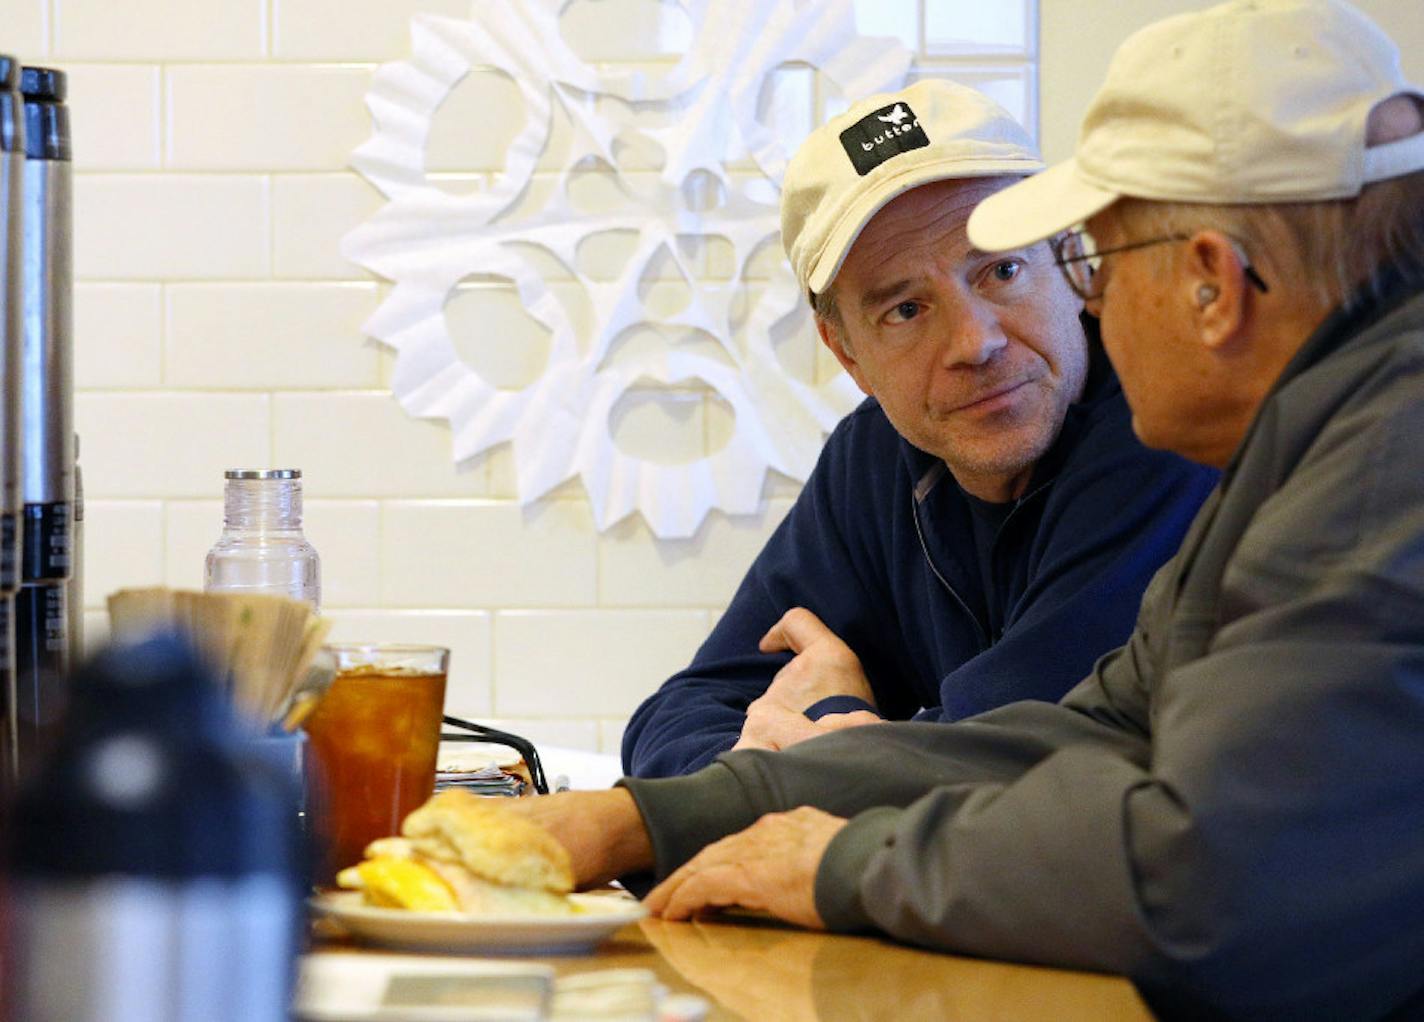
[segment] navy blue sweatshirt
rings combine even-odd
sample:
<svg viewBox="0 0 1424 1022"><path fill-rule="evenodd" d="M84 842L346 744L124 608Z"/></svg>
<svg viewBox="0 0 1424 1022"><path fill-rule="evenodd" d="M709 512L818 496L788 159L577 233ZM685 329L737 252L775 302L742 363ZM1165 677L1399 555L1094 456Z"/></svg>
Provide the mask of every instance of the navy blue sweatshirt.
<svg viewBox="0 0 1424 1022"><path fill-rule="evenodd" d="M1153 573L1175 552L1191 519L1216 480L1216 473L1168 453L1147 450L1135 439L1120 385L1095 340L1083 398L1069 408L1060 436L1036 465L1023 495L984 543L982 518L943 462L901 439L874 399L868 399L836 426L795 505L754 562L722 617L687 669L671 677L635 711L622 740L623 768L631 776L668 776L700 770L737 741L749 703L762 694L791 653L760 654L757 641L791 607L810 609L858 655L880 712L887 719L954 720L1022 699L1056 700L1088 673L1097 657L1123 643L1132 629L1141 595ZM808 716L867 707L852 697L834 697L809 708Z"/></svg>

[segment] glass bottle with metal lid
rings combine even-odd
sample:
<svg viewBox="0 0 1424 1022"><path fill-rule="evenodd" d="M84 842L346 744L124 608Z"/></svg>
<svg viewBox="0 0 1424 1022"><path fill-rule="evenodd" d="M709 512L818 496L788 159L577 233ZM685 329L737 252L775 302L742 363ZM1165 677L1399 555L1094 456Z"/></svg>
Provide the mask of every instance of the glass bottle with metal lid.
<svg viewBox="0 0 1424 1022"><path fill-rule="evenodd" d="M318 554L302 533L302 476L299 469L270 470L230 470L226 472L224 522L222 534L207 555L205 569L205 590L285 595L306 601L320 609L320 567Z"/></svg>

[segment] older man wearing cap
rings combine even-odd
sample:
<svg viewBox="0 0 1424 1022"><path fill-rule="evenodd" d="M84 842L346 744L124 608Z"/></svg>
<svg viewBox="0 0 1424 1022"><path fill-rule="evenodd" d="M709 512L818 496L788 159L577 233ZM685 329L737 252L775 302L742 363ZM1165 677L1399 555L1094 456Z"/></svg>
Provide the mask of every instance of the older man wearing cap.
<svg viewBox="0 0 1424 1022"><path fill-rule="evenodd" d="M1123 44L1084 122L1075 161L991 198L974 213L969 235L984 250L1052 237L1076 289L1099 311L1142 438L1226 469L1176 557L1152 580L1132 638L1058 704L1023 702L947 726L894 723L820 738L781 753L734 752L692 777L625 781L623 789L529 806L572 850L582 880L651 868L665 880L648 898L653 911L677 919L708 906L747 904L814 927L871 928L935 948L1132 975L1162 1013L1182 1018L1422 1018L1424 1005L1424 527L1424 92L1401 79L1397 51L1370 21L1339 0L1242 0L1152 25ZM1086 216L1088 236L1061 233Z"/></svg>
<svg viewBox="0 0 1424 1022"><path fill-rule="evenodd" d="M629 774L655 776L690 772L734 746L777 749L840 726L883 719L953 720L1023 698L1058 699L1106 651L1126 639L1147 579L1175 550L1216 474L1137 443L1119 387L1046 243L995 256L972 248L964 225L976 202L1043 166L1020 125L980 93L942 80L924 80L897 93L867 98L813 133L790 162L783 185L783 238L792 265L815 310L821 337L870 398L836 428L798 501L756 561L696 659L637 710L624 736L624 762Z"/></svg>

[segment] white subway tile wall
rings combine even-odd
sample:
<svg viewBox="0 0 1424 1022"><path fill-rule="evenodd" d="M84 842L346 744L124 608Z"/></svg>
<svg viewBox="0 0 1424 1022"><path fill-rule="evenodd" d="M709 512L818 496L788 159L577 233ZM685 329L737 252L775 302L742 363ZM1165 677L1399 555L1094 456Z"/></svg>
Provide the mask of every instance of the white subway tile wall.
<svg viewBox="0 0 1424 1022"><path fill-rule="evenodd" d="M64 65L67 72L73 137L84 140L83 150L76 161L76 169L139 170L157 170L162 165L160 84L161 68L151 65L122 65L73 63Z"/></svg>
<svg viewBox="0 0 1424 1022"><path fill-rule="evenodd" d="M692 654L725 606L750 561L787 512L799 486L771 472L759 513L735 518L714 511L693 538L659 542L636 515L598 534L580 484L570 481L528 508L517 503L517 463L506 445L456 467L446 425L409 418L388 391L394 357L362 334L361 325L390 287L340 255L340 237L381 208L382 196L348 167L351 152L371 130L364 96L378 63L408 56L412 17L466 17L480 5L465 0L6 0L0 50L70 71L76 178L76 415L87 495L86 639L106 638L105 596L124 585L201 586L203 556L221 529L222 470L232 467L298 466L306 473L307 533L323 556L324 601L337 638L441 642L453 650L447 709L563 746L616 752L629 711ZM943 75L983 88L1036 130L1037 0L853 0L863 33L892 37L917 54L914 74ZM495 72L473 72L436 114L426 151L441 187L467 192L501 164L502 147L524 118L513 84ZM686 50L696 26L669 0L572 0L559 19L570 46L601 65L666 65ZM473 280L445 310L460 354L489 379L511 387L543 369L545 335L505 286ZM623 450L666 462L697 457L727 441L732 420L727 406L694 386L662 392L642 387L614 408L609 431ZM786 67L767 91L763 117L792 138L847 99L805 67ZM823 379L836 368L808 335L778 341L783 366L799 379ZM597 237L579 253L579 271L607 279L627 254L627 238ZM733 274L726 242L691 238L682 253L711 282ZM529 201L557 186L569 127L559 122ZM612 176L592 169L572 182L575 203L616 203ZM654 300L674 310L685 297L669 259L652 273ZM512 339L499 353L481 352L465 339L471 324L492 322ZM632 334L620 347L705 343L672 330ZM576 324L587 322L588 302L572 280L553 286ZM657 154L630 148L621 169L655 171ZM782 257L773 243L754 262L764 269Z"/></svg>
<svg viewBox="0 0 1424 1022"><path fill-rule="evenodd" d="M270 276L270 183L266 175L150 173L86 173L76 168L74 187L74 263L77 280L264 280Z"/></svg>
<svg viewBox="0 0 1424 1022"><path fill-rule="evenodd" d="M352 170L340 170L330 173L296 175L272 174L272 224L273 276L279 279L298 280L369 280L368 274L341 256L339 244L343 235L378 211L384 201L378 191Z"/></svg>
<svg viewBox="0 0 1424 1022"><path fill-rule="evenodd" d="M319 171L341 166L370 131L363 99L370 75L363 67L292 64L171 65L165 69L166 166L179 170L216 171Z"/></svg>
<svg viewBox="0 0 1424 1022"><path fill-rule="evenodd" d="M1035 22L1037 0L1000 0L989 5L980 0L937 0L925 5L925 47L927 52L935 55L977 53L1006 55L1012 57L1029 57L1036 51L1037 36Z"/></svg>
<svg viewBox="0 0 1424 1022"><path fill-rule="evenodd" d="M5 12L4 44L11 55L27 59L29 54L44 55L50 53L50 0L9 0Z"/></svg>
<svg viewBox="0 0 1424 1022"><path fill-rule="evenodd" d="M171 500L167 502L164 561L164 585L177 588L201 588L203 584L205 553L218 539L223 526L223 507L222 500Z"/></svg>
<svg viewBox="0 0 1424 1022"><path fill-rule="evenodd" d="M376 283L280 283L184 283L167 286L164 333L171 339L164 352L165 383L175 388L213 389L374 388L380 381L375 344L350 343L379 301Z"/></svg>
<svg viewBox="0 0 1424 1022"><path fill-rule="evenodd" d="M115 497L193 497L220 492L225 467L263 465L270 463L271 397L261 394L184 391L88 391L77 394L75 402L76 431L81 439L81 459L86 495L92 499ZM124 536L95 536L96 544L124 543Z"/></svg>
<svg viewBox="0 0 1424 1022"><path fill-rule="evenodd" d="M161 387L163 372L163 288L155 283L117 283L79 282L74 291L74 331L76 387L86 391Z"/></svg>
<svg viewBox="0 0 1424 1022"><path fill-rule="evenodd" d="M559 693L557 706L562 713L580 717L627 717L647 693L643 677L648 671L664 678L682 667L707 631L707 613L699 610L576 610L558 611L502 611L495 615L495 711L503 716L534 716L548 711L550 688Z"/></svg>
<svg viewBox="0 0 1424 1022"><path fill-rule="evenodd" d="M271 56L281 60L304 61L384 61L408 51L411 19L420 14L464 18L471 10L471 0L368 0L359 4L347 0L280 0L273 4L273 39Z"/></svg>
<svg viewBox="0 0 1424 1022"><path fill-rule="evenodd" d="M105 557L88 559L84 583L101 597L125 586L163 585L164 555L164 504L157 500L118 501L93 499L85 503L85 538L115 535L124 537L124 544L114 546L105 543Z"/></svg>
<svg viewBox="0 0 1424 1022"><path fill-rule="evenodd" d="M281 392L274 395L273 458L285 466L302 468L305 478L305 492L314 497L451 497L484 495L488 487L483 466L455 466L451 462L451 436L444 422L415 420L407 416L387 391L373 391ZM354 335L357 345L367 345L357 331Z"/></svg>
<svg viewBox="0 0 1424 1022"><path fill-rule="evenodd" d="M267 0L125 0L121 4L108 0L53 0L53 54L56 62L94 60L161 62L169 61L265 59L268 49Z"/></svg>
<svg viewBox="0 0 1424 1022"><path fill-rule="evenodd" d="M525 507L506 501L386 501L382 521L380 595L385 606L408 608L429 607L557 607L571 610L596 605L597 539L590 510L583 501L555 499Z"/></svg>

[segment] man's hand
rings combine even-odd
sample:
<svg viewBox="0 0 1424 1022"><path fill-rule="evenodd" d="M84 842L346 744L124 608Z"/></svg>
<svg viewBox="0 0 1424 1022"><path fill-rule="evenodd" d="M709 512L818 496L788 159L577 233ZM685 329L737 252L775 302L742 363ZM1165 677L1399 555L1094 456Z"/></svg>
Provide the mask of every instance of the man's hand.
<svg viewBox="0 0 1424 1022"><path fill-rule="evenodd" d="M784 749L810 738L849 727L883 722L879 716L868 711L827 714L812 722L801 711L789 709L779 703L764 696L752 702L748 707L747 718L740 736L733 749L758 748L772 750Z"/></svg>
<svg viewBox="0 0 1424 1022"><path fill-rule="evenodd" d="M875 698L856 654L814 614L803 607L789 609L761 639L758 648L765 653L791 651L796 655L776 675L764 696L790 710L801 712L822 699L838 695L854 696L874 707Z"/></svg>
<svg viewBox="0 0 1424 1022"><path fill-rule="evenodd" d="M544 796L500 800L501 804L550 832L569 851L577 888L583 888L604 883L628 873L651 869L654 863L649 835L631 794L624 788L602 791L563 792Z"/></svg>
<svg viewBox="0 0 1424 1022"><path fill-rule="evenodd" d="M801 807L786 813L767 814L746 830L709 845L650 892L644 902L652 913L668 920L684 920L702 909L738 906L765 911L790 922L817 930L825 927L815 907L814 890L815 877L826 847L847 821L814 808Z"/></svg>

